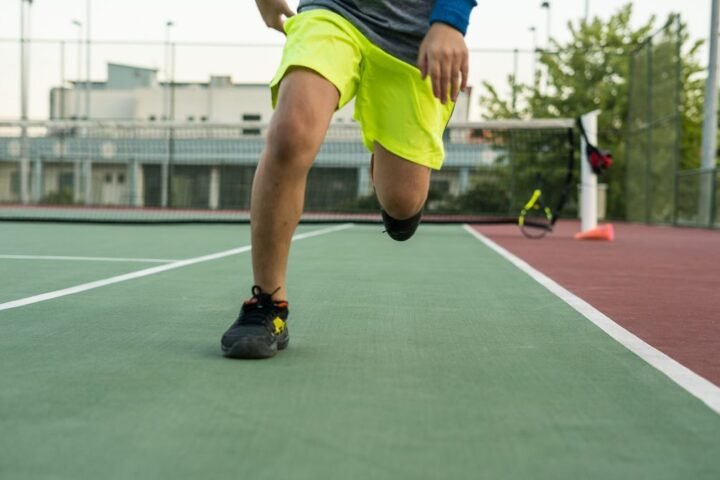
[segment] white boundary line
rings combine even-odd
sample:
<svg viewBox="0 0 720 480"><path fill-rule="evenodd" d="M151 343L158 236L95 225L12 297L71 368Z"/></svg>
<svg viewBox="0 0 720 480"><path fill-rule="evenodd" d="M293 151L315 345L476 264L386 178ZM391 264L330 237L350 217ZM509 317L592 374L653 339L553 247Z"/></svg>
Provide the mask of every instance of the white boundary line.
<svg viewBox="0 0 720 480"><path fill-rule="evenodd" d="M0 259L23 260L38 260L61 261L86 261L109 262L126 262L149 263L169 263L179 261L176 259L164 259L142 258L103 257L64 256L52 256L30 255L10 255L0 254Z"/></svg>
<svg viewBox="0 0 720 480"><path fill-rule="evenodd" d="M0 311L12 309L82 292L126 281L148 276L183 267L251 251L251 245L241 247L203 256L191 258L120 275L67 288L3 303L0 304ZM296 235L292 237L293 242L342 230L352 227L352 224L344 224Z"/></svg>
<svg viewBox="0 0 720 480"><path fill-rule="evenodd" d="M521 270L573 308L615 340L669 378L678 385L707 405L713 411L720 414L720 388L647 343L615 322L604 314L519 258L494 242L478 232L469 225L464 225L465 230Z"/></svg>

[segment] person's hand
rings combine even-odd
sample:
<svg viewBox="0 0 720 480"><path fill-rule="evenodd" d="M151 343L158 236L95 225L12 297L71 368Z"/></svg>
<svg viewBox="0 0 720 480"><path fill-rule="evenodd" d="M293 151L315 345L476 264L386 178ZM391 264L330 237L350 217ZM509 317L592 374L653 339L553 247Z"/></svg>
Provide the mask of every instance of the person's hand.
<svg viewBox="0 0 720 480"><path fill-rule="evenodd" d="M283 16L287 17L291 17L296 14L290 9L285 0L256 0L256 4L263 20L268 27L276 30L284 34L284 21Z"/></svg>
<svg viewBox="0 0 720 480"><path fill-rule="evenodd" d="M419 49L418 63L423 80L429 75L432 83L433 93L444 105L448 99L448 91L452 101L456 101L460 91L465 89L467 85L468 67L468 50L462 34L451 26L439 22L432 24Z"/></svg>

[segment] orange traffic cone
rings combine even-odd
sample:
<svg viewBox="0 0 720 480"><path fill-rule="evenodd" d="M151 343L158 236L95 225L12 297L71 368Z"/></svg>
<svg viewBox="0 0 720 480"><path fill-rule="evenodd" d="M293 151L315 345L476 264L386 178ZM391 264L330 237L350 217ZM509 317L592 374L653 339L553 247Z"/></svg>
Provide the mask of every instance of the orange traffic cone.
<svg viewBox="0 0 720 480"><path fill-rule="evenodd" d="M580 240L595 240L614 241L614 229L612 224L607 224L585 231L576 233L574 236L575 239Z"/></svg>

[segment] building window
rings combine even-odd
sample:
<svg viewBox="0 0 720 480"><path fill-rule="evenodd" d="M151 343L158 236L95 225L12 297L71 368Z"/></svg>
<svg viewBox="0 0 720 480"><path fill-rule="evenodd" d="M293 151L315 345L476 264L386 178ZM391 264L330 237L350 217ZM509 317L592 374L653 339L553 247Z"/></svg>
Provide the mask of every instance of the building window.
<svg viewBox="0 0 720 480"><path fill-rule="evenodd" d="M20 175L19 171L16 171L11 174L10 181L10 190L11 194L16 195L18 195L20 191Z"/></svg>
<svg viewBox="0 0 720 480"><path fill-rule="evenodd" d="M107 173L105 176L105 183L108 184L112 184L113 178L112 174L111 173Z"/></svg>
<svg viewBox="0 0 720 480"><path fill-rule="evenodd" d="M195 117L193 116L188 116L187 119L188 122L193 122L195 121Z"/></svg>
<svg viewBox="0 0 720 480"><path fill-rule="evenodd" d="M150 115L149 117L149 121L153 122L154 121L156 120L156 116L154 115Z"/></svg>
<svg viewBox="0 0 720 480"><path fill-rule="evenodd" d="M120 184L124 184L125 182L125 174L121 173L117 174L117 183Z"/></svg>
<svg viewBox="0 0 720 480"><path fill-rule="evenodd" d="M201 122L207 122L208 119L207 116L201 116L200 118Z"/></svg>
<svg viewBox="0 0 720 480"><path fill-rule="evenodd" d="M58 179L58 191L62 193L64 191L68 191L72 192L74 185L74 174L71 172L64 172L59 174Z"/></svg>
<svg viewBox="0 0 720 480"><path fill-rule="evenodd" d="M257 113L247 113L242 115L242 120L245 122L259 122L261 119L261 114ZM257 136L261 135L261 129L257 128L245 128L241 131L243 135L253 136Z"/></svg>

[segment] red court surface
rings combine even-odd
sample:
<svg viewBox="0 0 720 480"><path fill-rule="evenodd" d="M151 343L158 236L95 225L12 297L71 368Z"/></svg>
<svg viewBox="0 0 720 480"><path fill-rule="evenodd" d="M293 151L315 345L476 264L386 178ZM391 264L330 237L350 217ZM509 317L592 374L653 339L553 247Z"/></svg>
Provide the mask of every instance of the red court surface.
<svg viewBox="0 0 720 480"><path fill-rule="evenodd" d="M477 230L554 280L648 343L715 384L720 386L720 231L615 223L615 242L575 241L572 236L580 229L579 222L559 222L554 232L541 240L526 240L515 226L477 226Z"/></svg>

